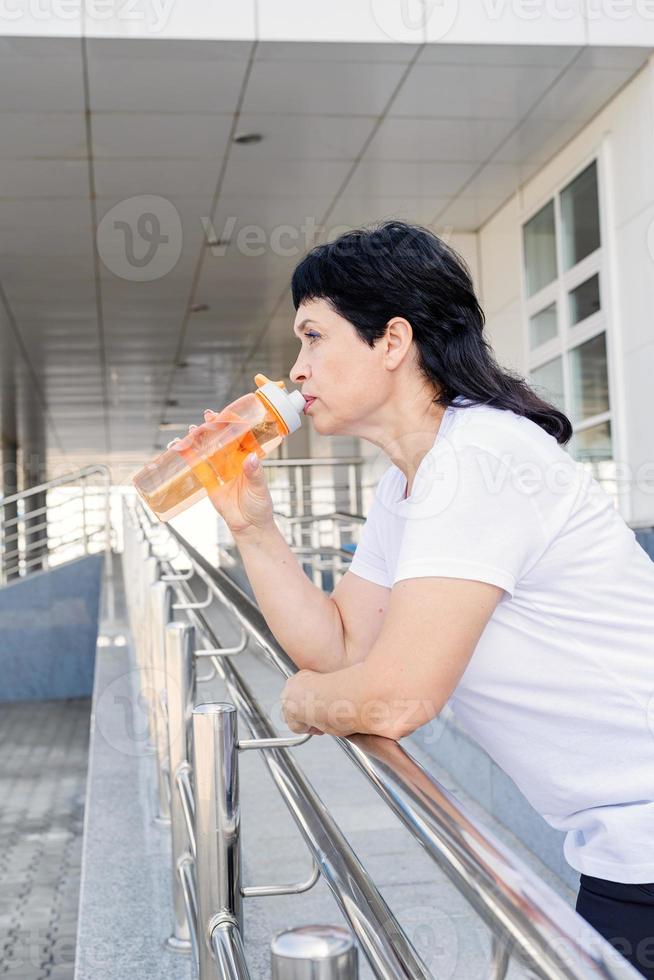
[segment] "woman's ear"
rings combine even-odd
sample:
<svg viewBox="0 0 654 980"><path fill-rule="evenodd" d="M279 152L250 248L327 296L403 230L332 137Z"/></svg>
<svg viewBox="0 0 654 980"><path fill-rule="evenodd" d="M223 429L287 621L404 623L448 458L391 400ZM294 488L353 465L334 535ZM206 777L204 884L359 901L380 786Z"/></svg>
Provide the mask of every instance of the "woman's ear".
<svg viewBox="0 0 654 980"><path fill-rule="evenodd" d="M388 368L395 369L400 365L410 350L413 339L413 332L409 321L402 317L394 317L388 322L384 341L386 346L385 355Z"/></svg>

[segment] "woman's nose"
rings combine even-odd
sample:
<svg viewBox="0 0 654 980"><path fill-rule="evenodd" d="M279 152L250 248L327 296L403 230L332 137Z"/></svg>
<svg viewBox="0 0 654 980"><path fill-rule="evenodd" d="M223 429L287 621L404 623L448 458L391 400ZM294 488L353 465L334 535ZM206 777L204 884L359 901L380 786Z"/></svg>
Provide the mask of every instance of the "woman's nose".
<svg viewBox="0 0 654 980"><path fill-rule="evenodd" d="M289 372L289 379L295 384L299 384L306 380L307 374L306 369L301 368L299 356Z"/></svg>

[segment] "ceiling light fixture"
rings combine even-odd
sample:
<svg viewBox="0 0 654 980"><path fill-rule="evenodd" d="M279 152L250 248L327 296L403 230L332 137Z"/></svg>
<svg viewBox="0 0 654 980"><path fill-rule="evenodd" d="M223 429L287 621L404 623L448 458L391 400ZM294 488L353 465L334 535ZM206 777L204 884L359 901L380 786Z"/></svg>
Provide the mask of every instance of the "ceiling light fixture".
<svg viewBox="0 0 654 980"><path fill-rule="evenodd" d="M206 247L212 247L210 248L221 247L228 247L232 242L232 238L217 238L213 239L207 239L205 243Z"/></svg>
<svg viewBox="0 0 654 980"><path fill-rule="evenodd" d="M234 136L233 141L234 142L241 145L247 145L256 144L262 141L263 137L262 133L242 133Z"/></svg>

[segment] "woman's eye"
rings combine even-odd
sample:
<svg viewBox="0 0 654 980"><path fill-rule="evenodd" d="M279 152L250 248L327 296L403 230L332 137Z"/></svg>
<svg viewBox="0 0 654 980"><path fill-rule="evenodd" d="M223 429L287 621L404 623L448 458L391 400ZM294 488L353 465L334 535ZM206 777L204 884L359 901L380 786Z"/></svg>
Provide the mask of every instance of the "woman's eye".
<svg viewBox="0 0 654 980"><path fill-rule="evenodd" d="M310 343L312 343L314 339L318 339L320 335L316 333L307 331L308 332L305 332L304 336L308 338Z"/></svg>

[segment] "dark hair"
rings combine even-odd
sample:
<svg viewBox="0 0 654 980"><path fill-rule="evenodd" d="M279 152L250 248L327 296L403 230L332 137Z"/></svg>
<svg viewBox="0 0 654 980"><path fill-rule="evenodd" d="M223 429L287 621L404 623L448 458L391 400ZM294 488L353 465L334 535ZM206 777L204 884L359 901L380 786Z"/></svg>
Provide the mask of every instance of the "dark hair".
<svg viewBox="0 0 654 980"><path fill-rule="evenodd" d="M315 246L296 267L292 280L292 293L295 309L306 300L326 299L335 311L351 323L362 340L372 347L385 333L388 322L395 316L405 317L411 325L418 353L418 366L424 377L438 389L433 401L446 408L457 395L473 403L489 405L530 418L563 445L572 437L572 426L567 416L537 395L524 378L501 367L483 333L485 318L474 291L470 273L465 261L441 239L426 228L391 219L377 226L349 231L332 242Z"/></svg>

